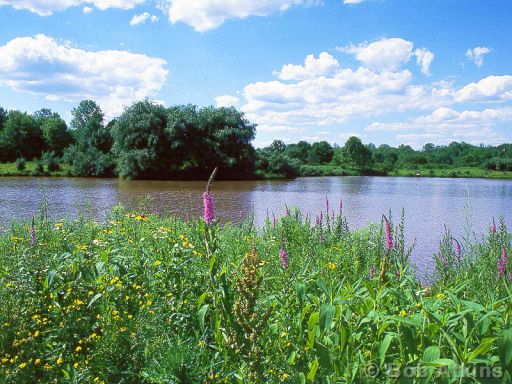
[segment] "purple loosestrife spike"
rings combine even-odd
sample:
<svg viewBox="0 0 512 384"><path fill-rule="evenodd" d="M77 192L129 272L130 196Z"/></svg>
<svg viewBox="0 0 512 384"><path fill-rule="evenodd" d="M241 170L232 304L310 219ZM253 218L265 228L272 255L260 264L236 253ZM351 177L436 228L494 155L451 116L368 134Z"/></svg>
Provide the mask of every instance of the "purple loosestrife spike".
<svg viewBox="0 0 512 384"><path fill-rule="evenodd" d="M459 241L454 238L452 238L452 240L455 244L455 254L459 261L460 261L461 255L461 246L459 242Z"/></svg>
<svg viewBox="0 0 512 384"><path fill-rule="evenodd" d="M502 247L501 258L498 260L497 265L498 278L503 277L501 276L506 276L508 260L507 256L507 252L505 248L506 247Z"/></svg>
<svg viewBox="0 0 512 384"><path fill-rule="evenodd" d="M204 216L204 221L208 224L212 224L215 219L215 204L213 196L210 192L204 192L203 194Z"/></svg>
<svg viewBox="0 0 512 384"><path fill-rule="evenodd" d="M288 267L288 254L286 250L282 247L281 247L279 251L279 256L282 269L287 269Z"/></svg>
<svg viewBox="0 0 512 384"><path fill-rule="evenodd" d="M329 202L327 194L325 197L326 205L326 212L328 216L329 214Z"/></svg>
<svg viewBox="0 0 512 384"><path fill-rule="evenodd" d="M385 228L386 242L386 246L388 250L392 250L393 248L393 242L391 232L391 226L389 221L385 215L383 215L385 222Z"/></svg>
<svg viewBox="0 0 512 384"><path fill-rule="evenodd" d="M274 213L272 213L273 221L272 220L273 229L277 228L276 227L276 218Z"/></svg>
<svg viewBox="0 0 512 384"><path fill-rule="evenodd" d="M34 217L33 216L31 227L29 231L31 239L31 246L33 246L35 245L37 240L36 237L36 233L34 221Z"/></svg>
<svg viewBox="0 0 512 384"><path fill-rule="evenodd" d="M491 229L491 233L494 235L496 232L496 226L494 218L493 219L493 223Z"/></svg>
<svg viewBox="0 0 512 384"><path fill-rule="evenodd" d="M443 256L442 258L441 256L441 263L443 267L446 267L448 263L447 259L445 259L447 258Z"/></svg>
<svg viewBox="0 0 512 384"><path fill-rule="evenodd" d="M342 199L340 199L339 210L339 214L342 215L343 203Z"/></svg>
<svg viewBox="0 0 512 384"><path fill-rule="evenodd" d="M319 225L322 225L323 221L323 212L320 212L319 223Z"/></svg>
<svg viewBox="0 0 512 384"><path fill-rule="evenodd" d="M372 280L374 279L376 270L374 265L372 265L369 270L369 279Z"/></svg>
<svg viewBox="0 0 512 384"><path fill-rule="evenodd" d="M289 207L288 209L287 205L285 205L285 214L286 216L290 216Z"/></svg>

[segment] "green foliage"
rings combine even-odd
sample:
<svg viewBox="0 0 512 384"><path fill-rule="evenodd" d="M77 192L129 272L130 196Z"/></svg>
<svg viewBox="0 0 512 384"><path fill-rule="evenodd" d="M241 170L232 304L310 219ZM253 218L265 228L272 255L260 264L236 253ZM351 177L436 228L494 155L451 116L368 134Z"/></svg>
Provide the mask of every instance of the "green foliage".
<svg viewBox="0 0 512 384"><path fill-rule="evenodd" d="M0 135L0 160L4 162L9 161L14 161L19 157L25 157L28 161L40 156L44 148L44 140L40 128L32 116L18 111L10 111Z"/></svg>
<svg viewBox="0 0 512 384"><path fill-rule="evenodd" d="M0 384L32 382L177 383L373 383L386 382L485 383L483 375L499 375L502 368L503 383L510 382L512 298L508 278L496 277L496 263L504 245L509 252L511 235L502 223L478 243L463 243L462 257L444 266L445 274L436 270L427 284L420 282L408 262L409 251L403 240L403 222L390 228L396 248L386 250L382 224L351 232L344 217L326 217L314 226L295 209L274 224L269 219L263 228L255 228L250 222L222 225L129 213L117 207L102 224L86 220L50 222L36 219L34 226L15 223L0 238ZM454 255L453 243L444 240L439 254ZM288 267L283 270L279 258L279 249L287 249Z"/></svg>
<svg viewBox="0 0 512 384"><path fill-rule="evenodd" d="M26 162L25 158L21 157L16 159L16 169L19 171L21 171L25 170L26 166Z"/></svg>

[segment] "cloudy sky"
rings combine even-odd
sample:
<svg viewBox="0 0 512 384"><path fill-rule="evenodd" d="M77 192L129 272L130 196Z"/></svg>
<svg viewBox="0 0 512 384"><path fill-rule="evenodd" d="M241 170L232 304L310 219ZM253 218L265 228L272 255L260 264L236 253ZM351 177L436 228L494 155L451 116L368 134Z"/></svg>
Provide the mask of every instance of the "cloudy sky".
<svg viewBox="0 0 512 384"><path fill-rule="evenodd" d="M71 110L81 99L95 99L110 118L134 101L149 97L164 104L233 105L242 110L251 121L258 124L256 146L268 145L275 137L289 142L325 140L341 144L351 135L360 136L364 142L412 145L417 148L428 142L443 144L453 141L492 144L512 141L512 0L503 0L146 0L0 0L0 107L32 111L49 106L69 121Z"/></svg>

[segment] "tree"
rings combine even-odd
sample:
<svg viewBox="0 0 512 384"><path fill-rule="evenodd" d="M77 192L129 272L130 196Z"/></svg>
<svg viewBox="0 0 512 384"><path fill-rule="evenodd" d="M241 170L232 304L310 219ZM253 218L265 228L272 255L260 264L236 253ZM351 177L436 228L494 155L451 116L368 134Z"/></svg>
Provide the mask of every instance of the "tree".
<svg viewBox="0 0 512 384"><path fill-rule="evenodd" d="M297 143L288 145L286 149L287 155L292 159L296 160L302 164L307 164L308 160L309 153L311 149L311 144L305 141L300 141Z"/></svg>
<svg viewBox="0 0 512 384"><path fill-rule="evenodd" d="M352 136L347 141L342 149L343 158L347 161L351 163L356 167L360 169L365 169L370 165L371 159L371 153L369 149L364 145L358 137Z"/></svg>
<svg viewBox="0 0 512 384"><path fill-rule="evenodd" d="M0 107L0 132L1 132L7 120L8 114L7 110L3 109L5 108Z"/></svg>
<svg viewBox="0 0 512 384"><path fill-rule="evenodd" d="M172 159L170 155L171 145L166 131L168 110L164 107L146 100L134 104L125 110L116 121L112 128L113 142L112 149L118 160L118 172L120 177L132 179L139 178L165 178L169 176L172 165Z"/></svg>
<svg viewBox="0 0 512 384"><path fill-rule="evenodd" d="M42 122L41 127L42 132L45 143L45 147L47 151L54 152L58 156L62 156L64 149L68 146L73 142L73 138L65 122L62 118L58 117L51 117L46 119Z"/></svg>
<svg viewBox="0 0 512 384"><path fill-rule="evenodd" d="M70 123L76 143L66 148L63 155L64 160L72 165L72 173L77 176L111 176L114 174L115 164L114 158L110 150L112 146L112 138L109 128L105 127L103 123L104 117L103 113L98 105L93 100L83 100L72 111L73 118Z"/></svg>
<svg viewBox="0 0 512 384"><path fill-rule="evenodd" d="M2 148L1 161L14 161L19 157L23 157L30 160L40 156L44 149L44 141L41 131L33 117L25 113L18 111L10 111L0 137L0 147Z"/></svg>
<svg viewBox="0 0 512 384"><path fill-rule="evenodd" d="M334 151L332 147L327 141L323 141L313 143L311 147L308 155L308 159L309 163L316 164L325 164L331 162L333 158Z"/></svg>

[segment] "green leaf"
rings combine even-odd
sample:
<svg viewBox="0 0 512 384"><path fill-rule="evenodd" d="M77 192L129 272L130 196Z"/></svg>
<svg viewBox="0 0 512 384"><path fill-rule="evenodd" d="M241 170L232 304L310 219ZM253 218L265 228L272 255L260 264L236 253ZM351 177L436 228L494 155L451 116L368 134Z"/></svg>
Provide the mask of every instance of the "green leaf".
<svg viewBox="0 0 512 384"><path fill-rule="evenodd" d="M204 292L198 299L197 304L197 308L200 308L206 298L209 294L209 292Z"/></svg>
<svg viewBox="0 0 512 384"><path fill-rule="evenodd" d="M311 314L308 321L308 330L311 331L319 322L319 312L315 312Z"/></svg>
<svg viewBox="0 0 512 384"><path fill-rule="evenodd" d="M379 358L380 366L382 367L384 363L387 351L394 337L393 335L389 334L385 336L384 340L380 343L379 348Z"/></svg>
<svg viewBox="0 0 512 384"><path fill-rule="evenodd" d="M209 306L208 304L204 304L200 309L198 312L198 317L200 325L201 330L204 330L205 322L205 317L208 310Z"/></svg>
<svg viewBox="0 0 512 384"><path fill-rule="evenodd" d="M453 359L442 358L438 358L440 359L435 359L429 362L424 362L425 365L428 366L436 367L447 366L449 367L455 365L455 361L451 360Z"/></svg>
<svg viewBox="0 0 512 384"><path fill-rule="evenodd" d="M95 301L96 301L104 295L101 293L97 293L89 302L87 306L88 309Z"/></svg>
<svg viewBox="0 0 512 384"><path fill-rule="evenodd" d="M329 289L324 281L320 279L319 278L316 282L316 285L324 292L326 296L330 298L331 294L331 290Z"/></svg>
<svg viewBox="0 0 512 384"><path fill-rule="evenodd" d="M307 376L307 379L312 382L314 381L319 364L318 357L314 362L310 364L310 370Z"/></svg>
<svg viewBox="0 0 512 384"><path fill-rule="evenodd" d="M512 367L512 329L508 329L506 330L502 330L499 335L498 340L498 353L502 367L505 369L510 370Z"/></svg>
<svg viewBox="0 0 512 384"><path fill-rule="evenodd" d="M328 331L330 330L334 316L335 312L335 308L332 305L328 304L323 304L320 306L319 319L319 323L321 332Z"/></svg>
<svg viewBox="0 0 512 384"><path fill-rule="evenodd" d="M430 346L424 351L423 358L423 362L431 362L439 359L440 357L440 350L438 346Z"/></svg>
<svg viewBox="0 0 512 384"><path fill-rule="evenodd" d="M306 379L304 373L300 372L298 375L297 379L297 383L300 384L304 384L306 383Z"/></svg>
<svg viewBox="0 0 512 384"><path fill-rule="evenodd" d="M485 338L476 349L472 351L468 358L467 362L470 363L477 357L480 355L485 355L491 348L493 344L496 340L496 338Z"/></svg>

